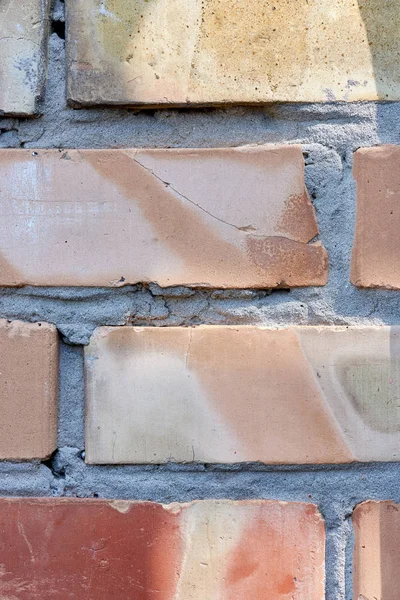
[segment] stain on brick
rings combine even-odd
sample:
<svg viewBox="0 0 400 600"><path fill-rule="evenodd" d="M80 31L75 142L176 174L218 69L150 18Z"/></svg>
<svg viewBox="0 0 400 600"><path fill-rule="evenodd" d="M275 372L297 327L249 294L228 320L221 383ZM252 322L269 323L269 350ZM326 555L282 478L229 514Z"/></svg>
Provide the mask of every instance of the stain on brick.
<svg viewBox="0 0 400 600"><path fill-rule="evenodd" d="M56 449L57 423L58 342L57 332L54 326L46 323L24 323L20 321L12 321L0 320L0 405L1 409L0 430L0 459L17 460L38 458L45 459Z"/></svg>
<svg viewBox="0 0 400 600"><path fill-rule="evenodd" d="M156 282L162 286L181 285L230 288L323 285L327 282L327 259L325 250L319 242L309 243L318 231L315 213L305 188L303 157L299 146L268 146L253 148L186 150L69 150L67 154L53 150L36 151L16 150L0 151L0 177L4 183L0 202L2 249L3 259L9 266L0 276L0 285L79 285L112 287L142 282ZM295 212L291 203L297 198Z"/></svg>
<svg viewBox="0 0 400 600"><path fill-rule="evenodd" d="M0 113L12 115L31 115L36 113L38 108L38 101L43 92L47 59L47 42L49 30L49 15L51 4L50 0L24 0L24 6L22 11L19 3L12 0L2 0L0 7Z"/></svg>
<svg viewBox="0 0 400 600"><path fill-rule="evenodd" d="M245 0L191 0L183 4L177 0L134 0L67 0L68 14L68 53L69 69L68 94L71 101L78 104L118 104L143 106L238 103L340 101L387 99L399 100L399 77L395 66L399 59L398 31L400 23L400 3L396 0L341 0L333 3L329 0L277 0L273 2L249 2Z"/></svg>
<svg viewBox="0 0 400 600"><path fill-rule="evenodd" d="M315 506L304 504L257 501L232 502L223 500L195 502L191 504L164 506L155 503L125 502L124 510L116 509L116 501L61 499L0 499L0 553L1 557L0 590L2 597L23 600L41 600L48 597L57 600L95 598L99 600L148 600L156 596L163 600L201 600L205 598L239 598L263 589L269 592L268 598L281 599L290 588L293 600L322 600L324 583L324 524ZM242 556L245 561L241 575L235 566Z"/></svg>
<svg viewBox="0 0 400 600"><path fill-rule="evenodd" d="M271 464L336 463L398 460L400 453L400 413L397 406L399 370L399 327L298 327L282 330L247 327L200 326L193 328L142 328L122 327L97 329L86 351L86 380L87 406L86 429L86 460L90 463L163 463L167 461L229 463L258 461Z"/></svg>

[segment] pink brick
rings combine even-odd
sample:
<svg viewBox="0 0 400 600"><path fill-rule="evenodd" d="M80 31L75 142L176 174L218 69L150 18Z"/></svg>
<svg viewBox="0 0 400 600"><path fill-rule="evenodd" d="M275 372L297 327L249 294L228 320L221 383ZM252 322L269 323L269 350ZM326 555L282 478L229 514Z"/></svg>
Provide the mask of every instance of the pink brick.
<svg viewBox="0 0 400 600"><path fill-rule="evenodd" d="M133 502L66 499L2 499L0 503L0 543L1 563L0 594L2 598L24 600L68 600L146 600L155 597L159 600L197 600L220 598L226 600L250 598L256 600L324 600L324 525L315 505L256 500L239 502L223 500L166 505Z"/></svg>
<svg viewBox="0 0 400 600"><path fill-rule="evenodd" d="M400 219L400 146L389 145L371 148L364 148L357 151L354 156L354 174L357 184L357 214L355 235L352 259L351 280L353 284L360 287L375 288L400 289L400 245L399 241Z"/></svg>
<svg viewBox="0 0 400 600"><path fill-rule="evenodd" d="M400 559L400 505L390 501L384 501L378 502L368 501L357 506L353 515L353 523L355 534L354 565L354 592L353 596L354 600L372 599L383 600L398 600L400 585L399 569Z"/></svg>
<svg viewBox="0 0 400 600"><path fill-rule="evenodd" d="M52 325L44 323L29 324L18 321L10 322L0 319L0 406L1 410L0 429L0 459L19 459L46 458L55 450L57 433L57 393L58 371L58 341L56 328Z"/></svg>
<svg viewBox="0 0 400 600"><path fill-rule="evenodd" d="M192 328L182 327L104 327L97 330L85 351L87 408L86 423L86 460L90 463L162 463L170 461L184 462L229 463L252 461L277 464L304 463L343 463L357 461L394 461L400 458L400 413L398 400L400 391L400 327L298 327L282 330L248 327L201 326Z"/></svg>
<svg viewBox="0 0 400 600"><path fill-rule="evenodd" d="M204 287L261 287L323 285L327 279L327 255L320 242L309 243L318 233L316 218L304 184L304 163L300 146L190 150L51 150L0 150L0 174L2 189L0 201L1 285L60 285L115 286L132 283L154 281L163 286L183 284Z"/></svg>

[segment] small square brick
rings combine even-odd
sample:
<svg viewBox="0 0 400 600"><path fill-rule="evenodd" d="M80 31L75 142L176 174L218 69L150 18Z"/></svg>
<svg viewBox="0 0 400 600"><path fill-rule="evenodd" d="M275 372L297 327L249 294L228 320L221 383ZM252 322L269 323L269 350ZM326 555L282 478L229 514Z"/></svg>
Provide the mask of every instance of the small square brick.
<svg viewBox="0 0 400 600"><path fill-rule="evenodd" d="M357 506L353 515L353 525L355 533L354 564L353 578L354 582L354 600L399 600L400 578L399 572L400 558L400 505L390 501L384 501L378 502L368 501Z"/></svg>
<svg viewBox="0 0 400 600"><path fill-rule="evenodd" d="M98 328L85 350L86 388L86 460L90 463L161 463L170 462L230 463L256 461L273 464L342 463L357 461L392 461L400 459L400 413L398 400L400 392L400 327L302 327L280 330L246 327L201 326L193 328L121 327Z"/></svg>
<svg viewBox="0 0 400 600"><path fill-rule="evenodd" d="M353 0L278 0L274 3L252 0L192 0L188 3L181 0L146 1L67 0L68 97L74 104L115 104L144 106L241 103L288 102L322 102L362 100L399 100L400 94L397 67L399 51L400 14L397 0L357 2Z"/></svg>
<svg viewBox="0 0 400 600"><path fill-rule="evenodd" d="M324 560L325 527L315 505L258 500L237 502L223 500L164 505L140 502L67 499L1 499L0 504L0 542L1 568L0 593L2 598L24 600L89 600L147 600L154 597L160 600L259 599L324 600Z"/></svg>
<svg viewBox="0 0 400 600"><path fill-rule="evenodd" d="M400 146L388 145L376 147L359 149L354 156L354 174L357 184L357 211L355 237L352 258L351 281L355 286L371 288L400 289L400 243L399 239L400 223Z"/></svg>
<svg viewBox="0 0 400 600"><path fill-rule="evenodd" d="M49 28L49 14L52 0L23 0L23 4L17 0L1 0L0 5L0 113L11 115L31 115L37 112L37 102L42 94L46 75L47 47Z"/></svg>
<svg viewBox="0 0 400 600"><path fill-rule="evenodd" d="M0 202L0 237L2 241L0 261L0 285L99 286L117 286L142 282L155 282L162 286L181 285L224 288L260 288L323 285L327 282L327 255L320 242L311 242L318 233L316 217L304 183L304 161L300 146L268 146L253 148L150 150L0 150L0 179L2 183Z"/></svg>
<svg viewBox="0 0 400 600"><path fill-rule="evenodd" d="M0 459L15 460L21 459L46 458L55 450L57 433L58 334L54 325L43 323L30 324L17 321L9 322L5 320L0 320L0 408L1 412L0 427Z"/></svg>

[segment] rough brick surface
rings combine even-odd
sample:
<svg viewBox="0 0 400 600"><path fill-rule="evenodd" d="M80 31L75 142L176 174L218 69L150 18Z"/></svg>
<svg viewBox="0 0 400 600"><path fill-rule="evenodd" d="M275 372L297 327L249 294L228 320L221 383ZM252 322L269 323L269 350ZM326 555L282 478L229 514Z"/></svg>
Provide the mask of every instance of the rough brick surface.
<svg viewBox="0 0 400 600"><path fill-rule="evenodd" d="M351 280L353 284L362 287L375 287L391 289L400 289L400 245L399 241L400 219L400 146L389 145L371 148L364 148L357 151L354 156L354 174L357 184L357 218L352 260Z"/></svg>
<svg viewBox="0 0 400 600"><path fill-rule="evenodd" d="M398 600L399 596L400 531L400 506L390 501L384 502L377 502L369 501L357 506L353 515L353 524L355 532L354 566L353 581L354 585L353 594L354 600L372 599L381 600Z"/></svg>
<svg viewBox="0 0 400 600"><path fill-rule="evenodd" d="M82 104L172 105L226 103L256 103L268 101L310 101L399 99L400 93L396 65L399 49L398 31L400 26L400 13L397 1L368 0L368 2L342 0L333 6L331 0L300 0L293 2L283 0L272 3L252 2L245 0L192 0L189 4L174 0L163 0L159 2L112 0L67 0L68 18L69 97L73 101Z"/></svg>
<svg viewBox="0 0 400 600"><path fill-rule="evenodd" d="M0 152L0 177L2 184L0 203L1 270L0 284L117 286L130 283L154 281L163 286L180 284L208 287L261 287L323 285L327 279L327 255L320 242L308 243L319 233L314 212L305 187L303 158L300 146L271 147L212 150L97 150L39 151L9 150Z"/></svg>
<svg viewBox="0 0 400 600"><path fill-rule="evenodd" d="M0 581L1 597L23 600L55 599L146 600L154 596L162 600L203 600L207 598L222 598L229 600L240 598L267 598L271 600L324 600L324 524L315 506L308 504L259 501L232 502L228 501L208 501L168 505L114 501L55 499L11 499L0 501L0 549L3 574Z"/></svg>
<svg viewBox="0 0 400 600"><path fill-rule="evenodd" d="M0 429L0 459L21 459L44 458L50 455L56 447L57 425L58 341L56 327L45 323L32 324L15 321L10 323L5 320L0 320L0 406L1 410Z"/></svg>
<svg viewBox="0 0 400 600"><path fill-rule="evenodd" d="M338 463L374 460L398 460L400 453L400 414L397 401L400 387L400 328L296 328L285 330L272 330L248 327L202 327L195 328L138 328L126 327L98 329L86 350L86 391L87 397L86 458L89 463L161 463L166 461L233 463L243 461L262 461L266 463Z"/></svg>
<svg viewBox="0 0 400 600"><path fill-rule="evenodd" d="M21 3L15 0L3 0L0 4L0 113L23 115L31 115L37 111L37 102L42 93L45 77L49 20L49 13L51 0L24 0L22 9Z"/></svg>

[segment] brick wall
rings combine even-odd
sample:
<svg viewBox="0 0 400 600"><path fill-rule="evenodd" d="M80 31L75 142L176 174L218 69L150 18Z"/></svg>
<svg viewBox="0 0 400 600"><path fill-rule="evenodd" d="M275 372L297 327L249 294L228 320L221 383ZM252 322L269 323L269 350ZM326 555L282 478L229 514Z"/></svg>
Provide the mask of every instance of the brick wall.
<svg viewBox="0 0 400 600"><path fill-rule="evenodd" d="M0 597L6 600L132 600L398 600L400 593L399 565L400 351L400 88L398 78L400 1L313 0L294 2L119 0L34 0L0 2L0 512Z"/></svg>

